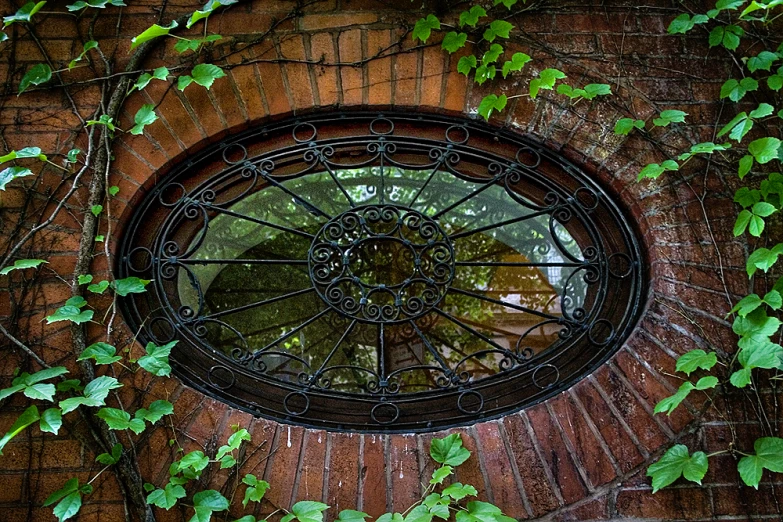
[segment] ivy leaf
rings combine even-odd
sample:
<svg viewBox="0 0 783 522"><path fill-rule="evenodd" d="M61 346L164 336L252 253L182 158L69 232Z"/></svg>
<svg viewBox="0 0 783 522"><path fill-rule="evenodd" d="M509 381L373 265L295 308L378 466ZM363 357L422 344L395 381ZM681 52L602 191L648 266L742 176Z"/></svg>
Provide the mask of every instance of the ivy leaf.
<svg viewBox="0 0 783 522"><path fill-rule="evenodd" d="M426 18L422 18L417 21L412 32L412 37L414 41L418 39L425 43L431 35L431 31L434 29L440 30L441 26L439 19L434 14L429 14Z"/></svg>
<svg viewBox="0 0 783 522"><path fill-rule="evenodd" d="M145 286L151 282L151 280L146 280L135 277L129 277L127 278L115 280L111 285L115 292L120 296L124 297L130 294L141 293L146 291Z"/></svg>
<svg viewBox="0 0 783 522"><path fill-rule="evenodd" d="M131 429L134 433L139 434L143 431L145 427L144 422L139 419L132 419L129 413L119 409L106 407L101 409L97 412L96 416L104 420L111 430L120 430Z"/></svg>
<svg viewBox="0 0 783 522"><path fill-rule="evenodd" d="M93 293L102 294L109 286L109 281L105 280L96 284L92 284L88 285L87 290Z"/></svg>
<svg viewBox="0 0 783 522"><path fill-rule="evenodd" d="M98 342L87 347L76 360L80 361L93 358L98 365L110 364L122 360L122 356L116 356L116 348L108 343Z"/></svg>
<svg viewBox="0 0 783 522"><path fill-rule="evenodd" d="M189 85L194 82L208 89L210 88L216 79L224 77L225 74L220 67L212 64L200 64L195 66L191 72L192 76L186 75L180 76L178 79L178 89L182 91Z"/></svg>
<svg viewBox="0 0 783 522"><path fill-rule="evenodd" d="M354 510L347 509L340 512L337 519L337 522L364 522L364 520L370 516L366 513Z"/></svg>
<svg viewBox="0 0 783 522"><path fill-rule="evenodd" d="M11 426L8 431L0 440L0 455L2 455L2 450L8 442L26 428L40 419L40 415L36 406L32 405L23 412Z"/></svg>
<svg viewBox="0 0 783 522"><path fill-rule="evenodd" d="M404 520L406 522L431 522L433 516L430 512L428 507L420 504L411 510L407 515Z"/></svg>
<svg viewBox="0 0 783 522"><path fill-rule="evenodd" d="M648 164L641 170L638 176L638 181L646 178L655 179L661 175L665 171L675 171L679 169L679 165L673 160L668 160L660 164Z"/></svg>
<svg viewBox="0 0 783 522"><path fill-rule="evenodd" d="M148 503L164 509L168 510L175 506L178 500L187 496L185 489L180 485L169 483L162 489L158 489L149 494L147 498Z"/></svg>
<svg viewBox="0 0 783 522"><path fill-rule="evenodd" d="M48 324L55 322L67 320L77 324L81 324L90 321L95 313L91 310L81 311L81 308L87 303L81 296L76 296L67 300L64 306L57 309L54 314L46 317L47 323Z"/></svg>
<svg viewBox="0 0 783 522"><path fill-rule="evenodd" d="M767 84L770 89L774 91L780 91L783 86L783 74L777 74L767 77Z"/></svg>
<svg viewBox="0 0 783 522"><path fill-rule="evenodd" d="M452 31L446 34L442 42L442 48L446 50L450 53L454 53L461 48L464 47L467 40L467 33L459 33L455 31Z"/></svg>
<svg viewBox="0 0 783 522"><path fill-rule="evenodd" d="M489 64L497 61L500 56L504 51L503 45L496 44L492 44L487 52L483 55L482 60L482 64Z"/></svg>
<svg viewBox="0 0 783 522"><path fill-rule="evenodd" d="M729 313L733 313L738 312L738 316L739 315L743 317L750 313L763 304L763 300L755 293L745 297L741 300L731 309Z"/></svg>
<svg viewBox="0 0 783 522"><path fill-rule="evenodd" d="M186 27L191 28L196 23L202 19L209 17L215 10L221 6L228 6L237 3L238 0L208 0L202 9L194 12L188 21Z"/></svg>
<svg viewBox="0 0 783 522"><path fill-rule="evenodd" d="M665 413L669 416L676 409L695 387L691 382L685 381L674 395L667 397L657 403L654 409L654 413Z"/></svg>
<svg viewBox="0 0 783 522"><path fill-rule="evenodd" d="M114 124L113 118L106 114L102 114L98 120L88 120L86 123L87 126L98 125L102 125L107 127L112 132L116 130L116 126Z"/></svg>
<svg viewBox="0 0 783 522"><path fill-rule="evenodd" d="M773 310L779 310L783 305L783 295L777 290L773 289L764 296L763 301L766 304Z"/></svg>
<svg viewBox="0 0 783 522"><path fill-rule="evenodd" d="M783 242L770 249L764 248L760 248L754 251L748 258L746 269L749 276L753 276L756 270L760 269L766 272L776 263L779 255L783 254Z"/></svg>
<svg viewBox="0 0 783 522"><path fill-rule="evenodd" d="M685 445L678 444L669 449L659 460L650 466L647 471L647 476L652 477L653 493L671 484L682 476L688 480L700 484L708 468L707 455L700 451L690 455L688 449Z"/></svg>
<svg viewBox="0 0 783 522"><path fill-rule="evenodd" d="M111 454L107 453L102 453L96 457L96 461L102 464L107 465L112 465L116 463L120 460L123 451L123 447L121 443L117 443L112 447Z"/></svg>
<svg viewBox="0 0 783 522"><path fill-rule="evenodd" d="M177 463L179 471L189 468L197 472L201 471L207 467L209 463L209 459L202 451L198 450L184 455L182 459Z"/></svg>
<svg viewBox="0 0 783 522"><path fill-rule="evenodd" d="M558 79L563 79L567 77L565 73L556 69L549 68L541 71L538 78L535 78L530 81L530 93L531 99L535 99L540 89L552 90L555 83Z"/></svg>
<svg viewBox="0 0 783 522"><path fill-rule="evenodd" d="M701 391L714 388L719 382L718 378L714 376L706 376L698 380L694 388Z"/></svg>
<svg viewBox="0 0 783 522"><path fill-rule="evenodd" d="M48 432L56 435L62 425L62 411L58 408L50 408L41 413L40 424L40 430L43 432Z"/></svg>
<svg viewBox="0 0 783 522"><path fill-rule="evenodd" d="M780 365L780 361L783 356L783 347L768 340L760 342L748 342L740 352L738 358L743 367L751 370L756 368L771 369Z"/></svg>
<svg viewBox="0 0 783 522"><path fill-rule="evenodd" d="M473 5L469 11L465 11L461 13L459 19L459 23L460 27L467 25L474 27L477 25L479 18L487 16L486 10L482 7L478 5Z"/></svg>
<svg viewBox="0 0 783 522"><path fill-rule="evenodd" d="M764 117L771 115L774 111L774 107L772 105L765 103L761 103L756 109L751 112L749 116L756 119Z"/></svg>
<svg viewBox="0 0 783 522"><path fill-rule="evenodd" d="M15 179L33 175L33 172L28 168L21 167L17 166L13 166L7 168L0 172L0 190L5 190L7 184Z"/></svg>
<svg viewBox="0 0 783 522"><path fill-rule="evenodd" d="M137 362L140 366L154 375L159 376L167 376L171 373L171 368L169 364L169 356L172 348L179 342L175 340L162 346L157 346L150 341L145 348L147 355L140 358Z"/></svg>
<svg viewBox="0 0 783 522"><path fill-rule="evenodd" d="M81 10L88 7L99 8L106 8L107 5L120 6L127 6L122 0L79 0L71 5L67 5L67 9L72 12Z"/></svg>
<svg viewBox="0 0 783 522"><path fill-rule="evenodd" d="M502 69L502 74L505 79L511 71L519 71L528 63L533 60L530 56L524 53L518 52L514 53L511 60L504 62Z"/></svg>
<svg viewBox="0 0 783 522"><path fill-rule="evenodd" d="M96 218L100 215L103 210L103 206L101 205L93 205L91 208L91 212Z"/></svg>
<svg viewBox="0 0 783 522"><path fill-rule="evenodd" d="M781 140L773 137L768 137L755 140L749 144L748 149L749 152L759 164L764 164L778 158L778 150L781 145Z"/></svg>
<svg viewBox="0 0 783 522"><path fill-rule="evenodd" d="M77 277L77 281L78 285L81 285L89 283L93 280L93 276L89 274L85 275L80 275Z"/></svg>
<svg viewBox="0 0 783 522"><path fill-rule="evenodd" d="M448 465L444 465L437 469L432 473L432 477L429 483L432 484L441 484L446 477L450 476L453 472L453 467Z"/></svg>
<svg viewBox="0 0 783 522"><path fill-rule="evenodd" d="M508 9L511 10L511 6L512 7L519 1L517 0L494 0L493 5L496 6L502 4Z"/></svg>
<svg viewBox="0 0 783 522"><path fill-rule="evenodd" d="M133 38L132 37L130 50L134 49L143 43L164 35L168 35L170 31L178 26L177 21L172 21L169 26L161 26L157 24L154 24L140 34Z"/></svg>
<svg viewBox="0 0 783 522"><path fill-rule="evenodd" d="M322 502L310 501L300 501L293 505L291 509L291 513L287 516L292 516L302 522L323 522L323 512L330 507ZM283 517L284 520L287 517Z"/></svg>
<svg viewBox="0 0 783 522"><path fill-rule="evenodd" d="M480 85L487 81L487 80L492 79L495 77L497 71L495 65L488 65L483 63L476 69L475 76L475 81Z"/></svg>
<svg viewBox="0 0 783 522"><path fill-rule="evenodd" d="M39 259L21 259L16 261L15 261L13 265L8 266L0 270L0 275L6 275L12 271L17 270L32 268L36 268L42 264L48 263L47 261Z"/></svg>
<svg viewBox="0 0 783 522"><path fill-rule="evenodd" d="M489 42L493 42L498 37L509 38L510 32L513 28L512 24L504 20L493 20L483 34L483 38Z"/></svg>
<svg viewBox="0 0 783 522"><path fill-rule="evenodd" d="M459 482L450 485L444 489L442 494L450 497L456 501L458 501L468 496L476 496L478 493L474 486L470 485L464 485Z"/></svg>
<svg viewBox="0 0 783 522"><path fill-rule="evenodd" d="M621 118L615 123L614 128L614 133L622 136L626 136L634 129L644 129L644 120L635 120L632 118Z"/></svg>
<svg viewBox="0 0 783 522"><path fill-rule="evenodd" d="M452 434L444 438L431 440L430 454L435 461L441 464L453 466L458 466L466 461L470 456L470 451L463 447L463 443L459 434Z"/></svg>
<svg viewBox="0 0 783 522"><path fill-rule="evenodd" d="M166 400L156 400L150 404L149 409L141 408L135 412L135 418L142 419L152 423L159 421L163 416L172 414L174 410L172 404Z"/></svg>
<svg viewBox="0 0 783 522"><path fill-rule="evenodd" d="M131 89L131 91L136 90L142 90L150 83L152 79L156 79L165 81L169 75L169 71L167 67L159 67L154 70L152 74L148 73L144 73L140 75L137 81Z"/></svg>
<svg viewBox="0 0 783 522"><path fill-rule="evenodd" d="M377 518L375 522L403 522L403 518L402 514L398 513L386 513Z"/></svg>
<svg viewBox="0 0 783 522"><path fill-rule="evenodd" d="M754 159L752 155L747 155L739 160L738 177L741 179L750 172L754 162Z"/></svg>
<svg viewBox="0 0 783 522"><path fill-rule="evenodd" d="M30 68L23 77L20 83L19 87L18 96L26 90L32 85L40 85L49 81L52 75L52 71L48 64L37 64Z"/></svg>
<svg viewBox="0 0 783 522"><path fill-rule="evenodd" d="M723 99L727 97L731 100L736 102L743 98L747 92L758 90L758 82L752 78L748 77L739 81L732 79L728 80L722 85L720 93L720 98Z"/></svg>
<svg viewBox="0 0 783 522"><path fill-rule="evenodd" d="M670 34L684 34L691 30L696 24L705 24L709 19L706 15L700 14L695 15L692 17L686 13L683 13L673 20L668 27L667 32Z"/></svg>
<svg viewBox="0 0 783 522"><path fill-rule="evenodd" d="M18 22L23 23L30 22L33 15L35 15L46 3L46 1L41 1L37 3L29 2L22 7L13 15L3 17L4 28L14 23Z"/></svg>
<svg viewBox="0 0 783 522"><path fill-rule="evenodd" d="M136 112L134 119L135 124L129 131L130 134L137 135L142 134L145 126L151 124L159 118L155 113L153 104L145 104Z"/></svg>
<svg viewBox="0 0 783 522"><path fill-rule="evenodd" d="M717 26L710 32L709 39L709 43L710 47L721 45L729 50L735 50L738 48L740 41L740 37L744 35L744 31L741 27L734 25L729 25L725 26Z"/></svg>
<svg viewBox="0 0 783 522"><path fill-rule="evenodd" d="M687 113L679 110L665 110L660 113L659 117L653 120L653 124L656 126L666 127L671 123L684 123Z"/></svg>
<svg viewBox="0 0 783 522"><path fill-rule="evenodd" d="M738 464L738 471L743 481L746 485L751 486L757 489L764 469L777 473L783 472L783 439L775 437L763 437L756 440L754 444L756 455L746 456L741 459Z"/></svg>
<svg viewBox="0 0 783 522"><path fill-rule="evenodd" d="M757 56L748 58L747 66L750 71L753 72L760 70L770 71L772 64L779 59L779 56L775 53L768 51L761 51Z"/></svg>
<svg viewBox="0 0 783 522"><path fill-rule="evenodd" d="M499 96L491 94L484 97L480 103L478 109L478 113L487 120L488 120L493 111L502 111L505 107L507 103L507 97L503 94Z"/></svg>
<svg viewBox="0 0 783 522"><path fill-rule="evenodd" d="M477 66L477 59L475 55L470 55L461 57L457 65L457 71L465 76L469 76L471 70Z"/></svg>
<svg viewBox="0 0 783 522"><path fill-rule="evenodd" d="M44 383L38 383L25 388L24 393L28 398L48 401L53 402L53 398L56 391L54 384Z"/></svg>
<svg viewBox="0 0 783 522"><path fill-rule="evenodd" d="M244 498L242 502L243 507L246 507L250 501L259 502L263 497L269 486L268 482L258 479L252 474L247 474L241 481L249 487L246 490Z"/></svg>

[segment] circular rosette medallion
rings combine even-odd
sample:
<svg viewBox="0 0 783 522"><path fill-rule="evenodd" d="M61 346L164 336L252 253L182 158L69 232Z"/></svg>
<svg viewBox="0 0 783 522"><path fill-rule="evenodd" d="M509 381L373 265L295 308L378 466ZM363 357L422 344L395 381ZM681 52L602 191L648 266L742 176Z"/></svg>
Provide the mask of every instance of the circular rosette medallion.
<svg viewBox="0 0 783 522"><path fill-rule="evenodd" d="M454 276L454 252L449 239L436 222L419 212L408 208L390 205L357 207L337 216L324 225L313 241L308 256L311 279L320 297L330 306L345 316L364 322L400 322L415 319L429 312L445 295Z"/></svg>

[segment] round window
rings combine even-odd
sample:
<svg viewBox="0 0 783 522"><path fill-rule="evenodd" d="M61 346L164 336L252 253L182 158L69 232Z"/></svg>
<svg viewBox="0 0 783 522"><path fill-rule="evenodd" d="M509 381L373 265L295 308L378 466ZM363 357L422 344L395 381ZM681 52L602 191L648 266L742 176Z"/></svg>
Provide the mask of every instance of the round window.
<svg viewBox="0 0 783 522"><path fill-rule="evenodd" d="M381 431L421 431L474 422L522 408L564 389L602 363L625 340L640 307L643 288L640 249L628 223L604 191L575 166L534 143L478 123L433 116L348 114L319 116L273 124L228 139L182 165L155 186L134 213L121 246L119 274L153 280L145 294L133 294L123 301L124 315L146 343L176 343L171 357L177 376L206 393L265 417L329 429Z"/></svg>

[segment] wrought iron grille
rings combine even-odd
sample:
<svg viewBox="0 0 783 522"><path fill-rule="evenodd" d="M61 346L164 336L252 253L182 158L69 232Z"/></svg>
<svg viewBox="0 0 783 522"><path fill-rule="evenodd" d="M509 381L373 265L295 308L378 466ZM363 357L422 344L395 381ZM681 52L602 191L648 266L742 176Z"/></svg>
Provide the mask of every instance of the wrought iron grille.
<svg viewBox="0 0 783 522"><path fill-rule="evenodd" d="M269 125L223 141L181 165L153 187L132 216L121 245L119 274L153 280L146 293L128 296L122 303L126 319L143 340L160 344L178 341L171 355L176 373L192 386L246 410L283 421L338 430L423 431L492 418L536 402L566 388L604 361L624 341L638 313L644 288L639 244L623 215L597 184L570 162L517 135L472 122L437 116L356 113L311 117Z"/></svg>

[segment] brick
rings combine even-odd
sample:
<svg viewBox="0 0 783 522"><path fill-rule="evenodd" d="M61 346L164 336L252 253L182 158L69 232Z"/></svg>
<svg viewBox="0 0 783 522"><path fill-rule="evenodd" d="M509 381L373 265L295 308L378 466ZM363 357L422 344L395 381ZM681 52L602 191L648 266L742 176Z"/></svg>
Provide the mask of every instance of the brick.
<svg viewBox="0 0 783 522"><path fill-rule="evenodd" d="M324 496L324 474L327 440L327 433L323 431L305 430L302 446L302 454L298 470L297 487L294 497L294 501L303 500L321 500Z"/></svg>
<svg viewBox="0 0 783 522"><path fill-rule="evenodd" d="M704 489L692 488L669 488L658 491L653 497L650 490L644 489L623 490L617 495L616 508L619 515L625 517L668 519L696 519L710 513L709 498L708 492Z"/></svg>
<svg viewBox="0 0 783 522"><path fill-rule="evenodd" d="M527 518L528 514L516 482L516 472L506 449L505 432L501 430L499 423L488 422L476 425L475 429L481 448L477 455L483 461L483 467L487 472L491 493L491 501L496 505L502 508L505 515L518 519Z"/></svg>
<svg viewBox="0 0 783 522"><path fill-rule="evenodd" d="M293 486L299 465L302 442L305 428L285 425L279 425L272 454L263 479L272 484L285 485L270 488L265 497L273 506L288 506L292 504Z"/></svg>
<svg viewBox="0 0 783 522"><path fill-rule="evenodd" d="M291 109L291 105L287 95L280 68L280 65L274 62L278 57L273 46L270 46L262 51L253 50L253 58L261 60L267 60L257 63L257 66L264 96L267 102L268 110L271 115L287 114Z"/></svg>
<svg viewBox="0 0 783 522"><path fill-rule="evenodd" d="M340 86L338 77L339 69L333 65L317 65L313 67L313 72L315 79L319 106L328 106L337 104L340 100ZM319 33L310 36L310 59L316 61L321 61L325 64L335 64L338 60L332 33Z"/></svg>
<svg viewBox="0 0 783 522"><path fill-rule="evenodd" d="M300 110L312 107L314 103L313 90L311 83L309 66L301 63L286 63L284 67L288 84L290 86L289 90L292 94L294 108ZM280 44L280 54L283 59L305 61L307 58L303 40L301 35L291 35L281 39Z"/></svg>
<svg viewBox="0 0 783 522"><path fill-rule="evenodd" d="M366 512L375 518L387 512L388 492L386 476L385 451L386 440L387 436L372 434L361 435L363 442L363 453L362 466L360 472L360 497L357 509Z"/></svg>
<svg viewBox="0 0 783 522"><path fill-rule="evenodd" d="M326 503L332 507L327 512L327 519L334 519L339 511L346 509L354 509L357 504L360 468L359 463L359 455L360 435L352 433L328 433L329 445L328 484Z"/></svg>
<svg viewBox="0 0 783 522"><path fill-rule="evenodd" d="M356 66L340 66L341 87L343 100L342 103L346 105L362 105L364 98L364 86L363 69ZM352 29L340 33L337 39L339 62L349 64L359 62L362 58L362 31L358 29Z"/></svg>
<svg viewBox="0 0 783 522"><path fill-rule="evenodd" d="M419 474L418 447L415 435L390 435L389 440L389 449L387 465L390 469L391 479L391 486L392 509L396 512L403 512L411 505L420 499L421 493L420 489L422 481Z"/></svg>
<svg viewBox="0 0 783 522"><path fill-rule="evenodd" d="M384 51L391 44L391 34L389 30L367 30L366 58L370 60L366 66L368 82L368 104L376 106L382 106L391 105L391 95L392 91L391 74L392 58L388 56L389 51Z"/></svg>

